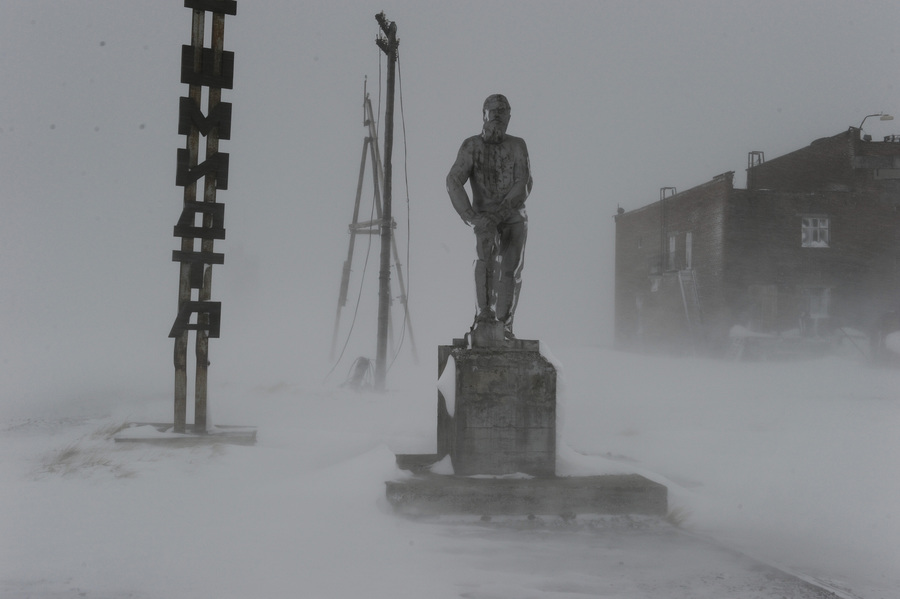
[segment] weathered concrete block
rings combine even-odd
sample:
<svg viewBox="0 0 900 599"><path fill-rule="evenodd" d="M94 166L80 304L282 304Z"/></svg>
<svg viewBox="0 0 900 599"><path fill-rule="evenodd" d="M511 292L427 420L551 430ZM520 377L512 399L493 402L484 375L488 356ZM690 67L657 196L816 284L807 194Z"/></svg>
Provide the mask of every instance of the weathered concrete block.
<svg viewBox="0 0 900 599"><path fill-rule="evenodd" d="M447 398L439 391L438 412L438 454L450 454L456 475L492 474L499 475L521 472L537 476L553 476L555 472L556 448L556 370L540 353L537 342L517 341L503 347L475 348L448 346L439 347L439 375L449 362L454 370L453 397Z"/></svg>

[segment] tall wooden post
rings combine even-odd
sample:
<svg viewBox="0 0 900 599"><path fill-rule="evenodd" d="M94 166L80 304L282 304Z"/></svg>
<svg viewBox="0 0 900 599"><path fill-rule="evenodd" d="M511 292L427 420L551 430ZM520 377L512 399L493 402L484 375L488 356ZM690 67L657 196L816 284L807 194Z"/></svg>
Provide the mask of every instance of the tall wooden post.
<svg viewBox="0 0 900 599"><path fill-rule="evenodd" d="M223 51L224 16L236 14L236 0L184 0L184 7L192 9L192 28L191 45L182 46L181 82L189 85L189 96L180 98L178 132L186 136L186 148L177 151L176 185L184 187L183 209L173 234L181 239L181 250L173 252L173 261L180 262L178 313L168 337L175 339L174 359L175 373L174 406L174 431L186 432L187 352L189 331L196 331L195 423L194 433L207 432L207 391L208 339L219 337L221 302L211 302L212 264L224 264L224 254L214 252L214 239L225 239L224 218L224 205L216 202L216 190L227 189L229 156L218 151L219 139L230 139L231 104L221 102L221 90L233 88L234 53ZM206 12L212 12L211 48L203 47ZM207 115L202 114L200 106L203 86L208 87ZM202 133L207 139L203 163L199 158L199 137ZM197 180L204 177L203 200L197 202ZM195 239L200 239L200 251L195 251ZM198 294L196 300L192 299L195 288ZM196 313L196 323L189 322ZM196 222L200 214L201 224Z"/></svg>
<svg viewBox="0 0 900 599"><path fill-rule="evenodd" d="M399 43L396 36L397 27L395 22L388 21L383 12L376 15L376 19L386 37L378 37L375 42L387 56L387 84L385 118L383 212L381 216L381 249L377 347L375 371L375 389L382 392L385 388L387 343L391 297L390 288L391 243L393 223L391 207L393 126L395 74L398 47Z"/></svg>

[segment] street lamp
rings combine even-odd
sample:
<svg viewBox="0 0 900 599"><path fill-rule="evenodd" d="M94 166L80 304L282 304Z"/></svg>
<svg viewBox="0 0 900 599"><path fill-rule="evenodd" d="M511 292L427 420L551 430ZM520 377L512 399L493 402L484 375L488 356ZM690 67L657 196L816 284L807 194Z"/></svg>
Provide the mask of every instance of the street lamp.
<svg viewBox="0 0 900 599"><path fill-rule="evenodd" d="M886 121L893 120L894 117L891 115L883 113L878 113L874 114L871 114L864 117L860 124L859 129L861 133L865 120L871 117L878 116L880 121Z"/></svg>

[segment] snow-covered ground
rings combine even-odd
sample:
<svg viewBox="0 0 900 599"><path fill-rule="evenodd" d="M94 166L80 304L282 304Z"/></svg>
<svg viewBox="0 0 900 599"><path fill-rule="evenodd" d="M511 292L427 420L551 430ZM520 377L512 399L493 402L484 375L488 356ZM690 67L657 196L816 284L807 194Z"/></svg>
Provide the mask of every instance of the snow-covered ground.
<svg viewBox="0 0 900 599"><path fill-rule="evenodd" d="M394 517L384 499L384 481L404 475L394 465L394 454L435 450L435 356L423 356L420 366L398 366L389 375L387 394L358 393L339 387L336 375L322 384L323 371L257 384L249 374L211 370L212 413L220 424L258 425L258 443L253 447L219 445L176 448L112 442L112 435L123 422L171 420L171 397L129 392L15 406L0 419L0 596L52 598L407 597L737 597L799 596L777 577L760 575L733 555L693 539L706 537L845 591L844 596L874 599L900 596L900 397L900 372L842 358L786 363L748 363L638 356L601 348L550 348L564 369L565 403L561 412L561 468L570 473L637 472L668 485L672 513L692 535L680 534L663 522L619 519L566 526L549 518L530 523L415 521ZM749 580L756 574L766 587Z"/></svg>

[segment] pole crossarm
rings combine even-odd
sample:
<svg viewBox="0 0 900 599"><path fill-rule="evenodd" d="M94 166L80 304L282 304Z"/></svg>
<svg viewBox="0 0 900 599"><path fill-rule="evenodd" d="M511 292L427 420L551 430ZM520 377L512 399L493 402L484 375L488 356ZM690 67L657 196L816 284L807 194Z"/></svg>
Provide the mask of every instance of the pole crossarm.
<svg viewBox="0 0 900 599"><path fill-rule="evenodd" d="M351 231L361 232L365 229L369 229L373 227L381 227L383 224L383 219L377 219L373 220L350 224L349 227ZM396 221L392 219L391 228L396 229L397 225Z"/></svg>
<svg viewBox="0 0 900 599"><path fill-rule="evenodd" d="M376 43L381 50L387 55L389 59L396 61L396 57L399 41L396 37L397 26L395 22L387 20L384 11L376 15L376 20L387 38L381 37L376 37Z"/></svg>

